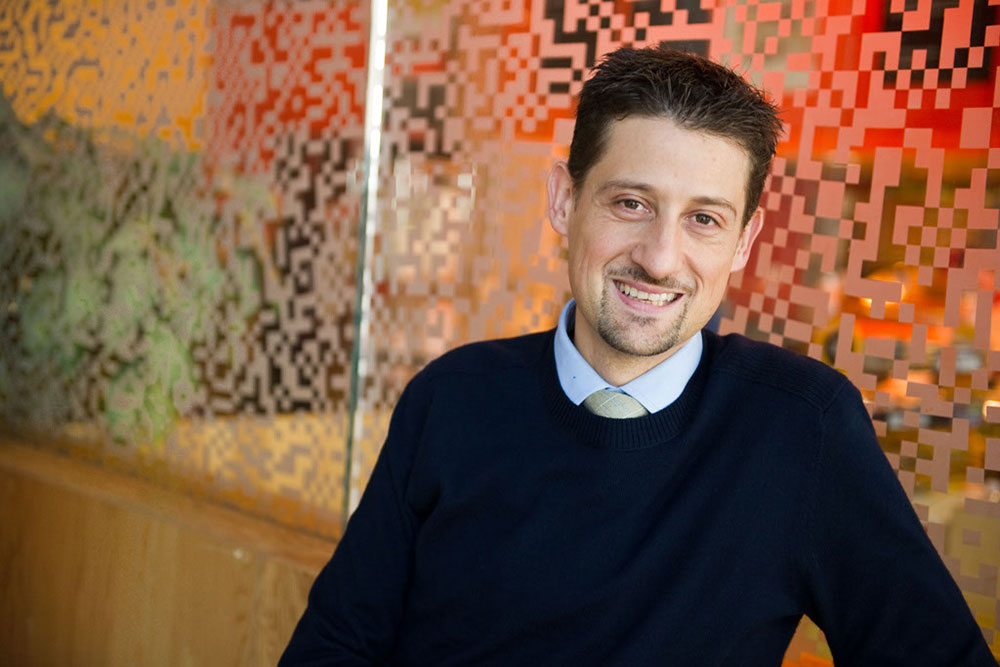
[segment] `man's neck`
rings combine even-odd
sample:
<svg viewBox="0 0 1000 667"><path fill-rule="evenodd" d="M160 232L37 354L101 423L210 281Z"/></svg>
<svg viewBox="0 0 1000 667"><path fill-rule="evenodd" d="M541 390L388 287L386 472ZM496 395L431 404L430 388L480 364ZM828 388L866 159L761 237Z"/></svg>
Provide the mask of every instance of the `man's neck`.
<svg viewBox="0 0 1000 667"><path fill-rule="evenodd" d="M677 399L694 373L702 357L702 338L700 334L694 336L680 346L666 361L644 371L641 367L633 369L628 375L641 374L621 385L612 384L602 376L583 356L572 340L575 327L575 302L571 300L564 308L560 316L555 336L554 345L555 364L560 384L565 394L574 404L579 405L594 392L606 388L620 389L637 400L651 413L657 412Z"/></svg>

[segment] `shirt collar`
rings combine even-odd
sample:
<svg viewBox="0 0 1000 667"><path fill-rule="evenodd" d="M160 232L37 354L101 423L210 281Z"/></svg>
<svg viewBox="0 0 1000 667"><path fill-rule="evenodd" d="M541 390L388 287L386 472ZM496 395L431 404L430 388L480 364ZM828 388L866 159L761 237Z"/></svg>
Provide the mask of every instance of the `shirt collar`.
<svg viewBox="0 0 1000 667"><path fill-rule="evenodd" d="M571 402L579 406L594 391L606 389L627 393L638 401L651 413L659 411L674 402L680 395L695 371L701 358L703 346L702 336L700 332L688 340L671 356L639 377L620 387L609 384L599 375L581 355L569 337L569 325L575 314L575 300L571 299L562 310L556 332L554 345L556 369L561 387Z"/></svg>

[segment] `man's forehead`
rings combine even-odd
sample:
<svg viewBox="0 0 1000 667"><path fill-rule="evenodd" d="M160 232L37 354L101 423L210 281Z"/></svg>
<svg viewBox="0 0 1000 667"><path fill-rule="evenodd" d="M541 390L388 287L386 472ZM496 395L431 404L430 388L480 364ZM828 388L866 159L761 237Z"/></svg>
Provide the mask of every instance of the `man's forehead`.
<svg viewBox="0 0 1000 667"><path fill-rule="evenodd" d="M662 146L652 141L651 137L659 131L672 132L699 138L706 150L729 153L736 151L741 155L746 165L750 163L751 157L745 146L731 136L703 129L692 124L679 122L671 116L667 115L648 116L644 115L631 115L611 121L604 132L602 153L597 163L605 157L612 145L624 142L640 143L644 150L671 150L671 145Z"/></svg>
<svg viewBox="0 0 1000 667"><path fill-rule="evenodd" d="M731 138L681 125L669 116L631 116L610 123L601 155L587 175L583 185L595 195L615 189L628 189L655 194L665 181L665 175L673 171L682 179L696 181L700 173L696 170L678 170L678 166L690 162L691 166L711 161L721 163L716 171L729 172L735 169L741 172L737 188L731 188L734 177L704 182L708 189L693 196L702 203L725 205L738 214L743 202L742 196L749 179L751 160L745 149ZM736 190L741 195L733 200Z"/></svg>

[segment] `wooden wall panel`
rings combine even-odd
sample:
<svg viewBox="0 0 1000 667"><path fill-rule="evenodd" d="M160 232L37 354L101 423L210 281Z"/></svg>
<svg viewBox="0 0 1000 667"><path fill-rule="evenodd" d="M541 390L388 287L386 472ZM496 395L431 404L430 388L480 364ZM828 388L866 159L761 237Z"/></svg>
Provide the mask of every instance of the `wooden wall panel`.
<svg viewBox="0 0 1000 667"><path fill-rule="evenodd" d="M171 508L170 494L132 480L123 480L88 466L0 442L0 665L140 665L182 667L188 665L274 665L303 609L309 586L334 545L215 507L202 506L182 497ZM144 490L150 501L143 504Z"/></svg>
<svg viewBox="0 0 1000 667"><path fill-rule="evenodd" d="M254 627L254 640L261 667L273 667L288 641L292 631L304 609L309 589L318 572L294 568L272 560L267 560L262 563L261 574L259 581L260 599Z"/></svg>

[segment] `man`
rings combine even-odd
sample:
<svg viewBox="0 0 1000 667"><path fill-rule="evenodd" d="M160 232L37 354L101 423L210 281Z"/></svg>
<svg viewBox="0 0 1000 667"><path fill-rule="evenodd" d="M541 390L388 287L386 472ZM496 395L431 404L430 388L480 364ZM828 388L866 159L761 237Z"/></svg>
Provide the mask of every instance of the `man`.
<svg viewBox="0 0 1000 667"><path fill-rule="evenodd" d="M609 55L582 89L568 164L555 165L548 182L550 224L568 239L571 300L555 331L465 346L435 361L413 379L397 405L382 452L365 494L329 564L321 573L281 664L506 665L778 665L803 613L823 627L838 665L988 665L993 661L963 598L926 537L879 446L857 390L833 369L778 348L701 330L723 299L729 274L743 268L764 220L758 202L781 127L774 108L736 74L707 60L662 49L622 50Z"/></svg>

